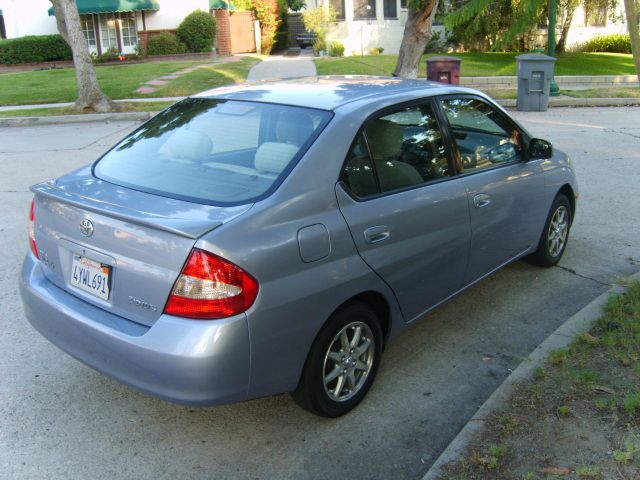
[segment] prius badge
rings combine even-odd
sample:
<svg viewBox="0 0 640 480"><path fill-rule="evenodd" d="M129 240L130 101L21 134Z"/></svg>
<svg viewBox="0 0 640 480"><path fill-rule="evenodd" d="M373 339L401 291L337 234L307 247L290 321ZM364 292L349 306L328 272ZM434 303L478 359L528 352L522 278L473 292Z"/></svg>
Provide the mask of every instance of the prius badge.
<svg viewBox="0 0 640 480"><path fill-rule="evenodd" d="M88 219L83 219L80 223L80 230L83 235L87 237L89 237L93 235L94 229L93 223Z"/></svg>

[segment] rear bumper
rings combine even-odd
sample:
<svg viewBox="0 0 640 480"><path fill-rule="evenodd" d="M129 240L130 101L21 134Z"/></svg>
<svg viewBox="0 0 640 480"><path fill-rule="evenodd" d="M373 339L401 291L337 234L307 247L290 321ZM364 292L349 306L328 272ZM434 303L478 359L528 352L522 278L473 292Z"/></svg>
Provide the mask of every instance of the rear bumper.
<svg viewBox="0 0 640 480"><path fill-rule="evenodd" d="M194 405L213 405L247 399L250 368L250 345L246 314L226 319L210 321L192 320L162 315L152 327L142 326L89 304L55 286L45 278L40 264L30 252L25 260L21 274L20 289L27 319L39 332L58 347L91 367L140 390L173 402Z"/></svg>

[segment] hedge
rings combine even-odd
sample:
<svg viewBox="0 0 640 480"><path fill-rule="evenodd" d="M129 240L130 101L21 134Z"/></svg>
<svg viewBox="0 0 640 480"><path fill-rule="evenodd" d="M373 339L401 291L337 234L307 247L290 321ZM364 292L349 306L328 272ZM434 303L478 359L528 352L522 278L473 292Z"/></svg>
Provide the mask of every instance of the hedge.
<svg viewBox="0 0 640 480"><path fill-rule="evenodd" d="M12 39L0 40L0 64L8 64L35 63L47 61L72 60L72 51L66 42L59 34L54 35L34 36L28 36Z"/></svg>
<svg viewBox="0 0 640 480"><path fill-rule="evenodd" d="M629 34L608 34L604 35L596 35L584 44L582 50L585 52L597 52L620 53L631 53L631 46Z"/></svg>

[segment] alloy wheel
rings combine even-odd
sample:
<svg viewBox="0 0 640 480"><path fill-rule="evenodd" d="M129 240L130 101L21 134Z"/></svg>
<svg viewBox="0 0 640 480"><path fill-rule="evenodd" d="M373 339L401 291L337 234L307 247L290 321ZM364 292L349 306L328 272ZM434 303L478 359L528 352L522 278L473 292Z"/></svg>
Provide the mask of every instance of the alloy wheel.
<svg viewBox="0 0 640 480"><path fill-rule="evenodd" d="M342 402L347 401L359 392L365 383L372 369L375 353L375 338L369 326L365 323L357 321L350 323L340 330L332 341L324 358L323 371L323 380L325 391L333 401Z"/></svg>
<svg viewBox="0 0 640 480"><path fill-rule="evenodd" d="M563 205L560 205L555 211L550 222L547 237L548 250L551 257L558 257L562 252L566 242L569 228L569 216L567 208Z"/></svg>

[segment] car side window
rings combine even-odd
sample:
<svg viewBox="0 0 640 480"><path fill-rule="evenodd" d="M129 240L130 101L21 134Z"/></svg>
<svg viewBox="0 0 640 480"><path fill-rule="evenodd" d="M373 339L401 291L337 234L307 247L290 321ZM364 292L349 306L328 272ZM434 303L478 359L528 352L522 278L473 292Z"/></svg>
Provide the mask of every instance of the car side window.
<svg viewBox="0 0 640 480"><path fill-rule="evenodd" d="M381 189L384 192L405 188L440 179L451 175L449 163L441 133L431 104L426 104L404 108L371 121L364 130Z"/></svg>
<svg viewBox="0 0 640 480"><path fill-rule="evenodd" d="M521 160L522 154L520 132L487 103L475 98L442 99L441 104L448 119L457 145L456 160L460 169L465 173Z"/></svg>
<svg viewBox="0 0 640 480"><path fill-rule="evenodd" d="M378 194L379 190L376 181L375 174L363 135L361 133L349 153L342 175L342 180L355 195L361 198L367 197Z"/></svg>

